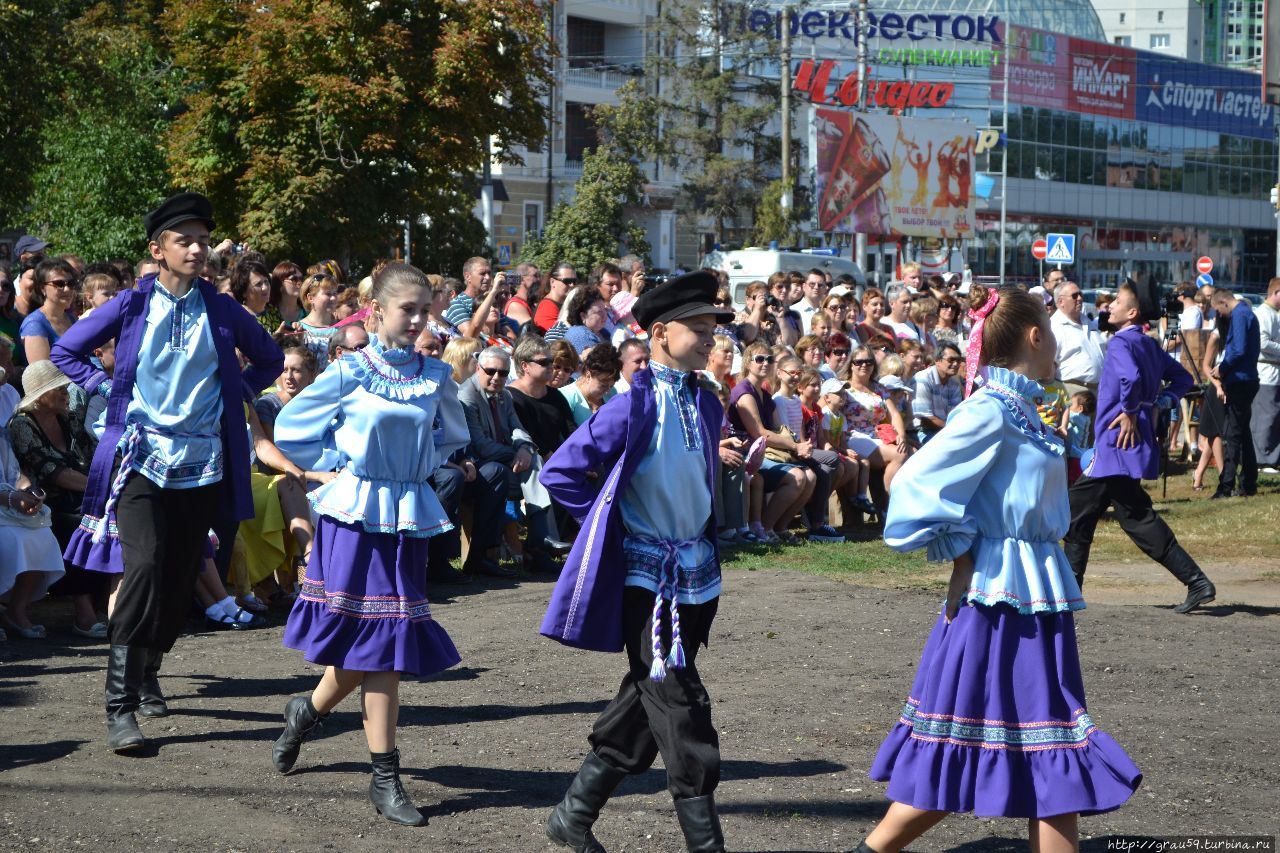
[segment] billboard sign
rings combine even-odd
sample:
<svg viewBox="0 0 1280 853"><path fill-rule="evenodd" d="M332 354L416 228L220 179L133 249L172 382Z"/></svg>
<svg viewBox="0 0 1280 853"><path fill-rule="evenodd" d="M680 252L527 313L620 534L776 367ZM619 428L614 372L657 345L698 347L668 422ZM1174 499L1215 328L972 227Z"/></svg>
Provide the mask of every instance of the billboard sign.
<svg viewBox="0 0 1280 853"><path fill-rule="evenodd" d="M1068 111L1132 120L1135 116L1135 97L1138 85L1137 72L1137 52L1126 48L1072 38L1070 42L1071 50L1069 61L1068 94Z"/></svg>
<svg viewBox="0 0 1280 853"><path fill-rule="evenodd" d="M1275 138L1278 108L1265 102L1260 89L1260 75L1227 68L1177 60L1151 54L1140 54L1138 61L1138 92L1135 117L1143 121L1270 140Z"/></svg>
<svg viewBox="0 0 1280 853"><path fill-rule="evenodd" d="M1002 98L1006 72L1008 76L1010 102L1021 105L1061 110L1067 109L1068 96L1070 40L1067 36L1029 28L1009 26L1006 33L1009 47L1008 69L993 65L992 74L991 98L996 101Z"/></svg>
<svg viewBox="0 0 1280 853"><path fill-rule="evenodd" d="M971 125L962 121L910 118L879 114L858 114L836 109L814 108L816 150L811 157L817 168L815 194L818 199L818 226L821 231L849 234L862 233L871 236L900 235L938 239L970 236L974 231L973 154L976 136Z"/></svg>

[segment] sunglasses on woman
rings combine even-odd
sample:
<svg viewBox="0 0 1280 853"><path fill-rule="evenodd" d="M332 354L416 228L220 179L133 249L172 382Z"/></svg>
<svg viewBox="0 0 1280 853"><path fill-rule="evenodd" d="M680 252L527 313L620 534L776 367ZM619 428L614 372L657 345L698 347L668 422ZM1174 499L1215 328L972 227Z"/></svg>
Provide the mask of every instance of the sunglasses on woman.
<svg viewBox="0 0 1280 853"><path fill-rule="evenodd" d="M752 360L756 364L773 364L775 360L772 355L755 355Z"/></svg>
<svg viewBox="0 0 1280 853"><path fill-rule="evenodd" d="M856 366L863 367L874 366L876 362L874 358L864 358L860 359L854 359L851 363Z"/></svg>

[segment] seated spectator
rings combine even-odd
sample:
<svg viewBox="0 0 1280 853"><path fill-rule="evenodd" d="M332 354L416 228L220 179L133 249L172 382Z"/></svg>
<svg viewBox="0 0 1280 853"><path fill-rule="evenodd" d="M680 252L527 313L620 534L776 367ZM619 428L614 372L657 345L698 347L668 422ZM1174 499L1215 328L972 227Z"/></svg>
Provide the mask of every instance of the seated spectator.
<svg viewBox="0 0 1280 853"><path fill-rule="evenodd" d="M767 391L773 372L774 357L766 345L758 341L748 346L744 353L742 370L730 396L728 414L734 436L750 444L763 437L768 448L780 451L791 461L766 458L758 472L769 495L761 513L760 527L752 529L759 538L771 544L794 541L787 528L812 495L816 480L813 474L801 461L810 455L813 446L807 441L798 442L789 435L776 432L775 403Z"/></svg>
<svg viewBox="0 0 1280 853"><path fill-rule="evenodd" d="M581 360L571 344L565 341L561 340L556 342L547 341L552 358L551 372L548 386L553 389L560 389L573 382L580 368Z"/></svg>
<svg viewBox="0 0 1280 853"><path fill-rule="evenodd" d="M725 388L725 394L729 393L736 381L733 372L733 364L737 351L733 339L718 334L714 339L713 347L709 357L706 371L712 379Z"/></svg>
<svg viewBox="0 0 1280 853"><path fill-rule="evenodd" d="M892 347L896 345L894 330L882 321L886 311L884 294L878 289L873 287L864 291L862 301L863 320L855 326L856 337L861 344L871 346L876 345Z"/></svg>
<svg viewBox="0 0 1280 853"><path fill-rule="evenodd" d="M20 329L21 319L14 305L16 294L16 286L7 273L0 272L0 336L5 336L11 341L11 349L20 339ZM10 377L11 382L16 377Z"/></svg>
<svg viewBox="0 0 1280 853"><path fill-rule="evenodd" d="M268 440L273 440L275 420L280 410L299 393L314 381L318 373L318 366L315 354L300 342L286 340L280 343L284 356L284 368L276 384L276 389L265 392L254 404L254 408L261 422Z"/></svg>
<svg viewBox="0 0 1280 853"><path fill-rule="evenodd" d="M537 266L529 263L519 263L507 274L506 279L511 292L503 307L503 313L517 331L533 321L534 309L540 295L541 285L541 276Z"/></svg>
<svg viewBox="0 0 1280 853"><path fill-rule="evenodd" d="M874 516L879 514L868 494L870 471L870 462L848 447L848 436L845 426L844 410L846 399L847 383L837 379L821 381L816 371L807 371L801 386L802 401L816 392L820 423L817 445L840 454L841 466L844 470L841 481L842 497L848 497L859 512Z"/></svg>
<svg viewBox="0 0 1280 853"><path fill-rule="evenodd" d="M908 386L913 381L916 374L928 364L928 354L922 342L908 339L902 339L897 342L896 352L902 363L902 370L898 374Z"/></svg>
<svg viewBox="0 0 1280 853"><path fill-rule="evenodd" d="M472 335L471 324L479 313L481 321L487 314L487 305L482 315L478 309L482 300L492 289L493 278L491 266L488 260L482 257L477 256L468 259L463 266L463 289L450 301L445 313L445 319L460 330L462 334Z"/></svg>
<svg viewBox="0 0 1280 853"><path fill-rule="evenodd" d="M81 286L81 300L84 304L84 308L79 315L81 319L87 317L94 309L112 299L120 289L119 281L115 276L100 272L91 272L85 276Z"/></svg>
<svg viewBox="0 0 1280 853"><path fill-rule="evenodd" d="M449 341L446 345L440 359L451 366L453 381L461 388L476 371L477 365L476 356L483 348L479 341L473 338L456 338Z"/></svg>
<svg viewBox="0 0 1280 853"><path fill-rule="evenodd" d="M336 301L338 285L335 279L325 273L316 273L307 277L301 291L301 301L307 311L306 315L296 323L303 333L303 343L315 356L318 364L327 363L329 338L336 332L333 324L337 321L331 308Z"/></svg>
<svg viewBox="0 0 1280 853"><path fill-rule="evenodd" d="M829 321L831 332L851 333L854 325L848 318L848 306L840 294L829 294L822 304L822 311Z"/></svg>
<svg viewBox="0 0 1280 853"><path fill-rule="evenodd" d="M271 272L272 292L272 301L285 324L301 321L308 312L303 295L304 283L308 278L298 266L290 260L278 262ZM339 284L334 280L335 292Z"/></svg>
<svg viewBox="0 0 1280 853"><path fill-rule="evenodd" d="M613 297L609 304L611 316L614 318L616 327L611 337L611 341L615 347L620 347L623 341L633 339L647 341L648 335L637 323L632 313L633 307L638 298L635 294L622 290Z"/></svg>
<svg viewBox="0 0 1280 853"><path fill-rule="evenodd" d="M912 322L918 330L918 341L924 351L923 359L926 363L933 355L936 341L933 335L933 329L937 326L939 318L939 302L931 296L923 296L913 300L909 313Z"/></svg>
<svg viewBox="0 0 1280 853"><path fill-rule="evenodd" d="M842 378L847 373L852 345L847 335L838 332L825 337L823 344L825 355L825 363L817 368L824 379Z"/></svg>
<svg viewBox="0 0 1280 853"><path fill-rule="evenodd" d="M499 347L487 347L476 357L477 369L470 379L461 384L458 395L464 410L471 435L470 451L478 469L476 484L482 484L473 498L473 525L470 549L463 571L499 577L511 577L515 572L500 566L488 553L500 544L505 522L503 508L507 494L529 475L538 449L516 414L512 397L505 387L510 367L510 354ZM529 540L536 543L546 540L546 509L528 512Z"/></svg>
<svg viewBox="0 0 1280 853"><path fill-rule="evenodd" d="M334 324L339 327L344 327L348 325L362 325L372 334L376 332L376 320L373 314L371 303L372 297L372 274L360 280L356 288L357 309ZM375 270L379 268L375 265Z"/></svg>
<svg viewBox="0 0 1280 853"><path fill-rule="evenodd" d="M331 363L341 358L344 354L354 352L368 345L370 340L369 334L362 325L354 324L345 326L338 325L328 340L327 357L326 364Z"/></svg>
<svg viewBox="0 0 1280 853"><path fill-rule="evenodd" d="M604 304L606 309L604 325L598 332L604 341L611 341L616 328L616 324L613 317L609 315L608 308L611 300L624 289L624 284L622 271L616 264L607 261L599 264L591 271L588 277L588 286L595 290Z"/></svg>
<svg viewBox="0 0 1280 853"><path fill-rule="evenodd" d="M31 293L31 305L35 309L22 320L20 328L20 335L26 364L33 364L37 361L48 360L52 346L70 327L76 320L71 310L76 298L78 282L74 269L69 263L60 259L49 259L41 262L34 270L34 288Z"/></svg>
<svg viewBox="0 0 1280 853"><path fill-rule="evenodd" d="M0 430L0 556L0 594L7 602L3 617L5 625L22 637L41 638L45 633L44 627L32 623L26 612L30 603L41 598L49 586L63 576L64 570L61 548L51 528L45 525L52 511L44 505L43 494L22 471L10 443L7 430ZM0 424L8 423L20 400L18 392L0 378ZM0 628L0 641L6 639L5 631Z"/></svg>
<svg viewBox="0 0 1280 853"><path fill-rule="evenodd" d="M32 485L45 491L44 503L51 511L52 530L61 551L65 550L82 519L80 508L88 482L88 475L96 443L85 429L84 418L87 398L51 361L34 362L23 374L24 394L8 424L9 440L22 472ZM56 595L70 595L73 605L73 633L92 639L106 639L106 624L96 608L119 580L119 574L110 576L76 567L64 562L64 576L49 590Z"/></svg>
<svg viewBox="0 0 1280 853"><path fill-rule="evenodd" d="M954 345L963 352L967 345L967 334L964 328L964 321L965 311L956 297L948 293L938 300L938 322L933 331L933 336L937 344L950 343Z"/></svg>
<svg viewBox="0 0 1280 853"><path fill-rule="evenodd" d="M859 457L867 459L873 471L883 471L885 489L889 489L893 477L906 460L910 447L906 424L898 408L889 398L889 392L875 381L877 364L870 348L860 347L852 354L844 414L848 433L848 445Z"/></svg>
<svg viewBox="0 0 1280 853"><path fill-rule="evenodd" d="M718 472L714 502L719 543L723 546L738 544L758 544L763 541L749 525L752 520L760 527L760 509L764 503L763 478L756 476L749 476L746 471L747 442L732 435L731 426L726 416L721 426ZM716 395L725 409L729 406L730 388L716 381Z"/></svg>
<svg viewBox="0 0 1280 853"><path fill-rule="evenodd" d="M549 383L553 368L553 357L551 348L540 336L525 334L516 346L513 357L517 379L508 384L507 389L510 393L518 419L530 435L540 457L546 460L578 426L564 394L556 393Z"/></svg>
<svg viewBox="0 0 1280 853"><path fill-rule="evenodd" d="M963 388L958 376L964 360L957 346L951 343L941 343L938 348L938 357L934 365L918 373L914 378L913 418L919 442L923 444L944 427L949 414L963 399Z"/></svg>
<svg viewBox="0 0 1280 853"><path fill-rule="evenodd" d="M813 313L808 320L808 334L824 338L824 339L832 333L833 328L829 318L825 313L819 311Z"/></svg>
<svg viewBox="0 0 1280 853"><path fill-rule="evenodd" d="M271 303L272 287L270 273L263 263L248 257L242 257L232 268L230 278L230 293L249 313L255 316L261 326L272 336L280 335L287 330L277 307Z"/></svg>
<svg viewBox="0 0 1280 853"><path fill-rule="evenodd" d="M844 542L845 538L829 525L828 501L832 492L844 484L845 474L841 469L839 453L820 449L815 422L806 422L803 404L799 396L799 386L804 374L803 364L797 356L789 355L777 361L776 372L779 390L774 394L775 418L772 428L779 432L786 430L796 442L807 441L811 448L809 456L797 459L814 475L815 485L804 511L809 540L819 542Z"/></svg>
<svg viewBox="0 0 1280 853"><path fill-rule="evenodd" d="M334 324L339 325L359 310L358 291L354 286L343 286L338 292L333 305Z"/></svg>
<svg viewBox="0 0 1280 853"><path fill-rule="evenodd" d="M571 295L566 304L568 315L566 320L568 327L564 333L564 339L573 345L578 354L582 355L589 349L606 341L605 331L608 320L608 310L597 289L583 289Z"/></svg>
<svg viewBox="0 0 1280 853"><path fill-rule="evenodd" d="M606 402L616 394L614 387L621 373L621 360L612 345L602 343L592 347L583 359L580 374L576 381L561 388L560 393L564 395L573 413L576 426L584 423Z"/></svg>
<svg viewBox="0 0 1280 853"><path fill-rule="evenodd" d="M620 377L613 389L618 393L629 390L633 375L649 366L649 350L648 345L644 340L632 338L624 340L617 348L622 365Z"/></svg>
<svg viewBox="0 0 1280 853"><path fill-rule="evenodd" d="M429 328L424 328L415 341L414 346L415 351L422 355L433 358L440 359L443 352L443 346L434 332Z"/></svg>
<svg viewBox="0 0 1280 853"><path fill-rule="evenodd" d="M800 358L806 369L818 371L821 375L821 368L825 363L825 346L822 338L812 335L806 335L798 340L795 347L795 355Z"/></svg>

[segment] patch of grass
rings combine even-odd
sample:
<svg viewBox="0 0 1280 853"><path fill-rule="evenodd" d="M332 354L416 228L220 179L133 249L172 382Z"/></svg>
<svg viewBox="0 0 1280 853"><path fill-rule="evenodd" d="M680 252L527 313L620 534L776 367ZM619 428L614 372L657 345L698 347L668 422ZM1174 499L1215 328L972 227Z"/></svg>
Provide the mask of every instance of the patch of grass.
<svg viewBox="0 0 1280 853"><path fill-rule="evenodd" d="M1274 561L1280 549L1280 476L1260 477L1258 496L1246 499L1208 500L1216 484L1216 471L1209 471L1204 492L1193 492L1190 471L1176 464L1171 468L1166 498L1160 480L1143 483L1159 511L1181 543L1199 562L1250 561ZM864 526L861 540L844 543L807 543L795 546L748 546L724 551L723 567L730 570L788 569L879 587L945 590L951 566L926 562L924 550L903 554L886 547L876 527ZM1090 562L1116 562L1147 559L1108 515L1098 525ZM1270 571L1264 577L1278 574Z"/></svg>
<svg viewBox="0 0 1280 853"><path fill-rule="evenodd" d="M1217 562L1274 560L1280 551L1280 527L1275 522L1280 516L1280 477L1263 475L1259 481L1258 493L1255 497L1209 500L1217 483L1216 471L1210 470L1205 479L1205 491L1194 493L1189 469L1175 464L1170 471L1166 498L1160 480L1143 482L1160 515L1170 526L1185 549L1199 562ZM1098 527L1090 560L1098 561L1147 560L1146 556L1139 551L1116 523L1108 517Z"/></svg>

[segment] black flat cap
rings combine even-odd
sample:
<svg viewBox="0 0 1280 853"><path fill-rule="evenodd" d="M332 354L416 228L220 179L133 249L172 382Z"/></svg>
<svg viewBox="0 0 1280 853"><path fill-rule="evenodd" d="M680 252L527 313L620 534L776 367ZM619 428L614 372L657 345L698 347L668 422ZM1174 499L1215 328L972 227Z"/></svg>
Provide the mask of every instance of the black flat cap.
<svg viewBox="0 0 1280 853"><path fill-rule="evenodd" d="M1154 323L1163 315L1163 309L1161 295L1158 287L1152 280L1136 281L1130 278L1127 283L1132 286L1137 296L1139 311L1143 322Z"/></svg>
<svg viewBox="0 0 1280 853"><path fill-rule="evenodd" d="M143 221L148 240L157 240L162 232L182 223L193 220L202 221L211 231L214 227L213 210L212 205L208 198L201 194L193 192L183 192L170 197L153 210L146 214Z"/></svg>
<svg viewBox="0 0 1280 853"><path fill-rule="evenodd" d="M636 322L647 331L653 323L667 322L708 314L715 315L716 322L728 322L733 320L734 312L713 305L720 282L716 276L707 271L696 271L675 277L644 292L631 309Z"/></svg>

